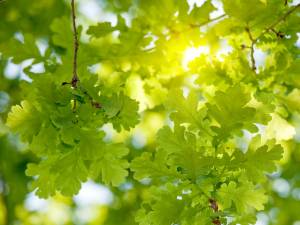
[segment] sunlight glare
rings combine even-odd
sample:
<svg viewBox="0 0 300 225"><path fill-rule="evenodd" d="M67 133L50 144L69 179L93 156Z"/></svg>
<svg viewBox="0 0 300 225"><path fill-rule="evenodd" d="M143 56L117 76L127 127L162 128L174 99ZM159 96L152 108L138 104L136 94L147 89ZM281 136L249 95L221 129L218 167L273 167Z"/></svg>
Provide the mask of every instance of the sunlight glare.
<svg viewBox="0 0 300 225"><path fill-rule="evenodd" d="M210 50L208 46L200 46L198 47L190 47L185 50L183 54L182 64L182 68L183 66L184 70L188 70L188 64L192 61L197 57L198 57L203 54L208 54Z"/></svg>

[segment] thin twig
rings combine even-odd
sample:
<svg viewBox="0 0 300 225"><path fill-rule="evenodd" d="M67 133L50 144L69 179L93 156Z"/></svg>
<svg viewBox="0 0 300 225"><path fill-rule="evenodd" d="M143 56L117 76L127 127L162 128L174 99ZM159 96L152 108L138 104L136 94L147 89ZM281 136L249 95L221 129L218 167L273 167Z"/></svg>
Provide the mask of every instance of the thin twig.
<svg viewBox="0 0 300 225"><path fill-rule="evenodd" d="M73 88L77 88L77 82L79 82L79 80L77 72L77 58L79 45L78 38L77 28L76 23L75 0L71 0L72 16L73 33L74 41L74 48L73 65L73 76L71 82Z"/></svg>
<svg viewBox="0 0 300 225"><path fill-rule="evenodd" d="M210 207L216 214L219 210L218 205L218 204L216 200L214 199L209 198L211 199L209 199ZM216 225L221 225L221 222L219 216L218 216L212 220L212 223Z"/></svg>
<svg viewBox="0 0 300 225"><path fill-rule="evenodd" d="M283 15L280 17L272 24L268 27L260 34L256 40L263 35L268 32L273 30L279 23L283 21L291 14L299 8L300 8L300 3L298 4L293 7Z"/></svg>
<svg viewBox="0 0 300 225"><path fill-rule="evenodd" d="M73 87L71 88L77 89L78 85L79 79L77 71L77 63L78 51L79 47L78 34L76 22L76 17L75 0L71 0L72 23L73 29L73 42L74 47L73 52L73 73L71 82L63 82L62 85L70 85ZM100 108L102 107L101 104L93 100L93 98L89 95L87 91L83 90L83 88L82 87L78 87L81 89L78 89L84 93L89 99L91 103L92 106L96 108ZM75 96L73 99L73 112L77 111L76 110L77 104L77 100Z"/></svg>
<svg viewBox="0 0 300 225"><path fill-rule="evenodd" d="M283 15L280 17L272 24L261 32L261 34L257 36L259 37L254 38L249 28L250 27L246 27L246 31L250 40L251 40L250 52L251 64L252 70L254 71L256 70L254 54L254 47L257 42L261 36L270 31L274 32L275 30L276 35L281 38L285 35L280 32L276 32L275 29L275 27L281 22L283 21L291 14L299 8L300 8L300 4L297 4L297 5L293 7Z"/></svg>
<svg viewBox="0 0 300 225"><path fill-rule="evenodd" d="M91 95L82 87L80 87L80 91L81 90L83 94L87 96L90 102L92 107L99 109L103 107L102 106L99 102L95 101Z"/></svg>
<svg viewBox="0 0 300 225"><path fill-rule="evenodd" d="M250 51L251 65L252 70L255 71L256 69L256 64L254 56L254 46L256 42L256 39L254 39L250 30L249 27L246 27L245 29L247 33L249 38L251 41Z"/></svg>

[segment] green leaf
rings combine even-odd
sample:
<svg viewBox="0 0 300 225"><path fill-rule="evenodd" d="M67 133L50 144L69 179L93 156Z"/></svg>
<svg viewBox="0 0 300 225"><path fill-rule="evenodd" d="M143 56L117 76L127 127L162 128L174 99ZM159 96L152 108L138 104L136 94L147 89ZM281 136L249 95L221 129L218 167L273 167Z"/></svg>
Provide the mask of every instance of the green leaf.
<svg viewBox="0 0 300 225"><path fill-rule="evenodd" d="M239 20L244 22L248 22L252 20L257 17L259 18L264 11L265 10L266 11L267 6L260 0L251 0L247 2L242 1L238 0L230 0L228 1L224 1L224 11L225 11L227 15L234 17Z"/></svg>
<svg viewBox="0 0 300 225"><path fill-rule="evenodd" d="M185 128L183 127L179 127L175 129L174 128L174 132L172 132L171 128L167 126L166 126L159 130L159 131L157 135L158 139L158 145L163 149L169 154L171 154L185 148L187 146L189 146L189 144L185 139L184 134Z"/></svg>
<svg viewBox="0 0 300 225"><path fill-rule="evenodd" d="M109 98L104 98L101 102L103 106L105 113L107 117L108 121L112 123L114 128L118 131L121 131L122 128L126 130L128 130L133 127L137 124L139 120L139 116L137 112L138 110L138 103L135 101L126 96L122 93L118 94L120 95L114 94Z"/></svg>
<svg viewBox="0 0 300 225"><path fill-rule="evenodd" d="M180 195L180 189L177 188L170 184L166 184L165 190L159 188L153 187L150 191L151 196L149 200L150 205L150 210L148 213L143 207L138 213L136 219L137 222L142 225L156 225L175 224L180 222L180 215L183 211L185 202L182 200L177 199L177 196Z"/></svg>
<svg viewBox="0 0 300 225"><path fill-rule="evenodd" d="M111 144L106 146L104 147L106 148L102 149L103 152L103 156L99 158L96 157L91 164L91 169L90 167L92 177L96 178L101 175L102 180L105 184L110 185L117 186L124 182L128 174L127 168L129 167L129 164L127 160L126 160L122 158L128 154L128 149L121 144Z"/></svg>
<svg viewBox="0 0 300 225"><path fill-rule="evenodd" d="M170 116L173 121L177 124L187 123L188 124L190 129L199 129L203 131L204 133L209 134L211 135L212 133L209 129L209 124L206 118L207 114L207 112L206 108L201 108L200 110L198 106L199 104L199 99L198 95L194 92L189 93L189 94L186 99L183 96L181 91L177 91L173 90L172 92L171 90L166 104L169 109L174 110L176 112L172 112Z"/></svg>
<svg viewBox="0 0 300 225"><path fill-rule="evenodd" d="M197 141L197 137L193 133L185 132L185 127L175 127L173 133L169 127L165 127L159 131L158 135L158 139L159 147L164 151L166 151L168 162L167 160L168 165L176 166L179 171L190 179L196 181L199 176L206 175L211 171L209 169L213 166L214 162L212 158L204 155L205 153L204 148L199 147Z"/></svg>
<svg viewBox="0 0 300 225"><path fill-rule="evenodd" d="M36 180L33 183L33 188L37 190L37 195L44 198L55 195L56 191L60 191L63 195L72 196L78 193L81 187L81 183L87 180L88 172L86 167L79 155L76 151L72 151L72 152L62 155L58 158L52 157L43 161L38 164L29 164L26 171L26 175L31 176L37 176Z"/></svg>
<svg viewBox="0 0 300 225"><path fill-rule="evenodd" d="M262 210L264 209L264 205L267 201L268 199L263 190L261 189L256 189L254 185L250 182L239 185L236 182L232 181L227 184L222 184L220 189L217 192L218 200L221 204L224 209L227 209L231 207L233 202L239 214L240 213L247 213L253 208L257 210Z"/></svg>
<svg viewBox="0 0 300 225"><path fill-rule="evenodd" d="M32 141L29 146L29 149L35 153L37 155L41 156L45 154L45 153L49 153L52 152L52 154L57 151L57 146L59 143L59 138L57 130L52 126L52 124L47 125L49 126L44 126L41 128L39 133L33 137Z"/></svg>
<svg viewBox="0 0 300 225"><path fill-rule="evenodd" d="M8 115L7 122L7 126L15 132L19 133L22 139L31 141L34 135L36 135L40 130L41 126L43 122L41 116L41 115L37 109L27 101L23 101L22 100L21 105L12 106L11 111Z"/></svg>
<svg viewBox="0 0 300 225"><path fill-rule="evenodd" d="M196 23L194 24L199 24L204 23L208 21L209 21L209 14L216 9L213 4L212 4L210 0L206 1L205 0L204 4L199 7L195 4L192 10L189 15L192 19L191 23L192 22Z"/></svg>
<svg viewBox="0 0 300 225"><path fill-rule="evenodd" d="M37 177L32 183L32 190L38 189L36 191L37 195L42 198L47 198L47 197L55 195L56 191L56 184L55 182L56 176L50 173L50 169L53 162L54 161L49 159L46 161L41 162L43 163L37 164L31 163L27 165L26 175L29 176L37 176Z"/></svg>
<svg viewBox="0 0 300 225"><path fill-rule="evenodd" d="M282 100L284 101L282 101L290 110L291 111L295 111L293 110L300 112L300 102L298 101L300 97L300 90L298 89L293 89L288 95L283 97Z"/></svg>
<svg viewBox="0 0 300 225"><path fill-rule="evenodd" d="M77 152L73 151L59 158L53 166L50 171L58 175L55 181L56 183L56 187L63 195L72 196L78 193L81 187L81 183L86 181L88 176L88 171L84 162Z"/></svg>
<svg viewBox="0 0 300 225"><path fill-rule="evenodd" d="M62 18L58 18L53 21L50 27L54 34L52 37L53 43L58 46L68 49L72 49L73 41L73 36L71 26L71 22L69 18L67 17L60 17Z"/></svg>
<svg viewBox="0 0 300 225"><path fill-rule="evenodd" d="M208 109L208 114L212 116L218 123L221 127L215 127L216 132L218 133L220 138L225 138L229 136L234 133L240 134L242 129L247 129L253 132L257 132L257 127L254 125L255 109L245 105L250 101L250 95L240 86L235 86L230 88L227 92L222 92L220 91L216 92L214 99L215 104L210 103L207 105Z"/></svg>
<svg viewBox="0 0 300 225"><path fill-rule="evenodd" d="M13 56L13 62L18 64L27 59L32 59L39 60L39 62L42 58L39 50L36 44L36 41L34 36L30 34L25 34L24 37L24 41L23 43L20 41L14 38L10 39L7 43L2 43L0 46L0 52L5 56L8 58Z"/></svg>
<svg viewBox="0 0 300 225"><path fill-rule="evenodd" d="M231 164L234 168L238 168L243 169L246 173L250 180L255 181L259 181L264 178L264 172L268 172L270 173L275 171L276 170L276 166L275 162L281 159L283 152L281 145L276 145L272 147L268 147L268 145L264 145L255 150L248 150L245 154L240 151L236 151L234 154L235 159L231 162Z"/></svg>
<svg viewBox="0 0 300 225"><path fill-rule="evenodd" d="M157 180L166 178L166 177L175 179L174 178L178 176L176 171L175 168L171 168L167 165L166 164L167 157L166 152L158 150L155 155L155 157L149 152L144 152L141 156L134 158L131 162L130 167L133 172L134 172L134 178L138 180L141 180L145 178L149 178Z"/></svg>
<svg viewBox="0 0 300 225"><path fill-rule="evenodd" d="M88 30L87 29L87 34L91 35L97 38L105 36L111 33L117 29L113 27L112 26L110 22L101 22L103 23L99 23L95 26L90 26Z"/></svg>

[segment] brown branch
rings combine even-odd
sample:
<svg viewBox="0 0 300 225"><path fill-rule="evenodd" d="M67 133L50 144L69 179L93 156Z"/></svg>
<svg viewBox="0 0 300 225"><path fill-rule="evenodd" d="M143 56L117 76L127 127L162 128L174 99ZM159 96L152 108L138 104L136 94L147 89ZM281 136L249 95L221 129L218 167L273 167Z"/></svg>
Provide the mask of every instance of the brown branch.
<svg viewBox="0 0 300 225"><path fill-rule="evenodd" d="M213 199L209 199L210 207L210 208L216 213L219 211L217 202L215 202L217 201ZM212 222L213 224L217 225L221 225L221 222L219 217L217 217L213 219Z"/></svg>
<svg viewBox="0 0 300 225"><path fill-rule="evenodd" d="M254 46L256 42L256 39L254 39L250 30L249 27L246 27L245 29L247 33L249 38L251 41L250 51L251 65L252 70L255 71L256 69L256 64L254 56Z"/></svg>
<svg viewBox="0 0 300 225"><path fill-rule="evenodd" d="M245 27L247 28L245 29L251 42L250 50L251 66L252 70L254 71L256 70L254 54L254 47L257 42L261 36L262 36L266 33L271 31L275 33L276 33L277 37L281 38L285 37L283 33L279 31L278 33L275 29L275 28L279 23L283 21L291 14L299 8L300 8L300 4L297 4L297 5L293 7L283 15L280 17L272 24L261 32L261 34L256 38L254 38L250 30L249 26Z"/></svg>
<svg viewBox="0 0 300 225"><path fill-rule="evenodd" d="M257 39L266 33L270 31L274 30L274 29L277 25L283 21L291 14L295 11L300 8L300 3L298 4L293 7L288 11L280 17L272 24L263 31L256 39L257 42Z"/></svg>
<svg viewBox="0 0 300 225"><path fill-rule="evenodd" d="M91 95L82 87L80 87L80 91L81 90L83 94L87 96L91 104L91 106L97 109L103 108L102 107L102 106L99 102L95 101Z"/></svg>
<svg viewBox="0 0 300 225"><path fill-rule="evenodd" d="M73 63L73 76L71 82L71 84L73 88L77 88L77 84L79 81L78 75L77 72L77 58L79 45L78 38L78 34L76 24L75 0L71 0L72 17L73 33L74 42Z"/></svg>

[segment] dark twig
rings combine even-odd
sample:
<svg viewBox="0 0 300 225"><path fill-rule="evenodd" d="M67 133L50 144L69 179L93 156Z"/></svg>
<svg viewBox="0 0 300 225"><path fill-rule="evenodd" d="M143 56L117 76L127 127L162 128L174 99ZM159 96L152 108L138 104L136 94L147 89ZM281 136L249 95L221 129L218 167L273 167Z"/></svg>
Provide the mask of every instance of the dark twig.
<svg viewBox="0 0 300 225"><path fill-rule="evenodd" d="M268 27L259 35L257 39L266 33L273 30L277 25L283 21L291 14L295 11L300 8L300 3L298 4L293 7L290 7L292 8L280 17L272 24Z"/></svg>
<svg viewBox="0 0 300 225"><path fill-rule="evenodd" d="M97 109L103 108L102 107L102 106L99 102L95 101L91 95L82 87L80 87L80 91L81 90L83 94L87 96L91 104L91 106Z"/></svg>
<svg viewBox="0 0 300 225"><path fill-rule="evenodd" d="M213 199L209 199L210 207L210 208L216 213L219 211L217 202L215 202L217 201ZM221 225L221 222L219 217L217 217L213 219L212 222L213 224L217 225Z"/></svg>
<svg viewBox="0 0 300 225"><path fill-rule="evenodd" d="M76 23L75 0L71 0L72 18L73 31L74 43L74 48L73 65L73 76L71 82L71 84L73 88L77 88L77 84L79 81L78 75L77 72L77 59L79 44L78 39L78 35Z"/></svg>
<svg viewBox="0 0 300 225"><path fill-rule="evenodd" d="M275 35L279 38L284 38L284 36L285 36L283 32L279 31L276 31L276 30L272 28L271 31L275 34L277 34Z"/></svg>
<svg viewBox="0 0 300 225"><path fill-rule="evenodd" d="M251 64L252 70L254 71L256 70L254 54L254 47L257 42L261 36L262 36L266 33L271 31L275 33L276 33L277 37L282 38L284 37L284 35L281 31L277 32L275 29L276 26L283 21L291 14L299 8L300 8L300 4L297 4L297 5L293 7L280 17L272 24L261 32L261 34L257 36L259 37L254 38L249 28L250 27L246 27L246 31L251 42L250 50Z"/></svg>
<svg viewBox="0 0 300 225"><path fill-rule="evenodd" d="M76 13L75 4L75 0L71 0L71 7L72 17L73 35L73 43L74 47L73 54L73 72L72 79L70 83L73 88L76 89L77 87L77 83L79 82L79 78L77 72L77 59L79 44L78 39L78 35L76 23ZM75 97L73 100L73 111L75 112L77 105L77 101ZM67 82L64 82L63 85L67 84Z"/></svg>
<svg viewBox="0 0 300 225"><path fill-rule="evenodd" d="M250 51L251 65L252 70L255 71L256 69L256 64L254 56L254 46L256 42L256 40L254 39L250 30L249 27L246 27L245 29L247 33L249 38L251 41Z"/></svg>

